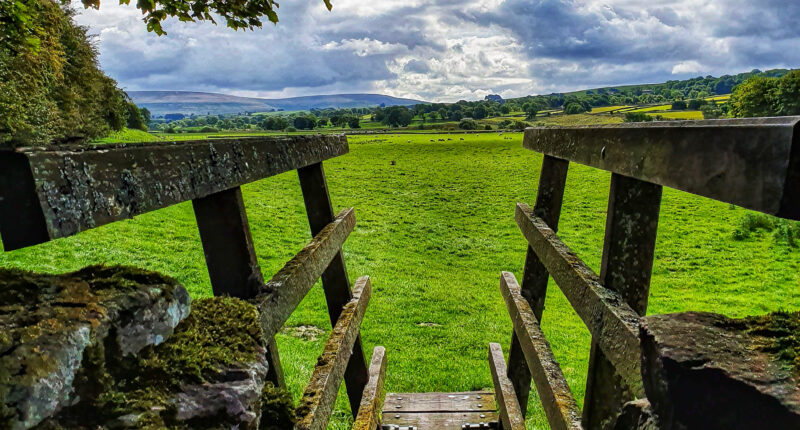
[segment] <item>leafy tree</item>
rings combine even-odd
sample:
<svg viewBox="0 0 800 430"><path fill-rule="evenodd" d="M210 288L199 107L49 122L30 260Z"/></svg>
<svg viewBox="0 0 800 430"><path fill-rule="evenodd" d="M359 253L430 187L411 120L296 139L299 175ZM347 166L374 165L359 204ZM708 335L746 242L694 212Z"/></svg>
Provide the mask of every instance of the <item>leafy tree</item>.
<svg viewBox="0 0 800 430"><path fill-rule="evenodd" d="M487 110L483 105L479 105L473 110L472 116L476 119L483 119L487 117Z"/></svg>
<svg viewBox="0 0 800 430"><path fill-rule="evenodd" d="M674 110L686 110L687 108L687 103L683 101L679 100L675 101L671 104L671 109Z"/></svg>
<svg viewBox="0 0 800 430"><path fill-rule="evenodd" d="M138 108L134 102L128 101L127 104L127 115L126 124L127 128L140 130L147 131L147 126L139 108Z"/></svg>
<svg viewBox="0 0 800 430"><path fill-rule="evenodd" d="M139 110L145 123L145 124L149 124L151 122L151 118L152 116L150 110L145 107L143 107L139 109Z"/></svg>
<svg viewBox="0 0 800 430"><path fill-rule="evenodd" d="M572 103L567 104L564 109L564 113L570 115L575 114L579 114L585 112L586 112L586 110L580 103L576 102L572 102Z"/></svg>
<svg viewBox="0 0 800 430"><path fill-rule="evenodd" d="M701 106L705 105L707 103L706 100L700 99L692 99L687 102L687 105L688 109L693 110L699 110Z"/></svg>
<svg viewBox="0 0 800 430"><path fill-rule="evenodd" d="M699 109L703 115L703 119L714 119L723 118L724 114L721 108L715 104L706 104L702 106Z"/></svg>
<svg viewBox="0 0 800 430"><path fill-rule="evenodd" d="M310 114L306 116L298 116L293 119L292 124L296 129L305 130L309 130L314 128L316 124L316 118Z"/></svg>
<svg viewBox="0 0 800 430"><path fill-rule="evenodd" d="M348 118L347 125L352 129L356 129L360 128L360 118L357 116L352 116Z"/></svg>
<svg viewBox="0 0 800 430"><path fill-rule="evenodd" d="M385 113L385 116L381 122L392 127L404 127L409 125L413 119L413 112L404 106L392 106L384 109Z"/></svg>
<svg viewBox="0 0 800 430"><path fill-rule="evenodd" d="M654 119L650 116L643 112L627 112L624 117L625 122L648 122Z"/></svg>
<svg viewBox="0 0 800 430"><path fill-rule="evenodd" d="M731 112L734 117L756 117L771 116L775 114L776 108L774 104L777 80L761 76L749 79L735 88L731 96L730 102L731 106Z"/></svg>
<svg viewBox="0 0 800 430"><path fill-rule="evenodd" d="M77 142L106 135L112 130L119 130L125 125L128 108L124 94L98 67L96 51L89 41L85 28L74 24L71 10L62 10L55 2L48 0L21 0L14 2L0 1L0 145L9 146ZM5 15L11 7L11 13L21 13L18 5L23 5L27 25L40 29L27 32L13 28L14 15ZM35 43L17 40L15 45L10 38L26 34L36 39Z"/></svg>
<svg viewBox="0 0 800 430"><path fill-rule="evenodd" d="M477 122L470 118L464 118L459 122L458 126L460 129L467 130L475 130L479 127L478 126Z"/></svg>
<svg viewBox="0 0 800 430"><path fill-rule="evenodd" d="M166 34L162 26L162 21L169 17L175 17L184 22L209 21L215 23L214 14L224 18L227 26L235 30L261 28L264 18L273 23L279 22L276 10L279 4L272 0L137 0L135 7L141 10L147 29L160 35ZM39 46L44 32L50 31L48 27L35 19L37 7L45 0L2 0L0 4L0 42L8 43L12 46L24 46L35 48ZM100 0L80 0L85 8L100 8ZM331 0L323 0L329 11L332 7ZM130 0L119 0L120 4L130 4ZM72 0L62 0L63 4L68 5Z"/></svg>

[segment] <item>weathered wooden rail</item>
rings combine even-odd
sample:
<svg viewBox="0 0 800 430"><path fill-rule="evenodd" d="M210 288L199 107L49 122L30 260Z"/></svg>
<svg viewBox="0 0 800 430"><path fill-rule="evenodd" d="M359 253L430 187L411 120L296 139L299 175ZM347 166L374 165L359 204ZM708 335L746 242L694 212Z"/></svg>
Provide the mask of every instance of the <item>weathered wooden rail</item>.
<svg viewBox="0 0 800 430"><path fill-rule="evenodd" d="M662 190L666 186L784 218L800 220L800 117L640 123L599 126L526 129L523 147L544 154L535 207L517 204L516 221L528 243L521 287L511 273L501 274L501 289L514 325L506 372L512 388L499 375L495 376L496 392L502 393L501 422L508 428L518 428L525 415L532 377L552 429L619 429L617 419L626 402L643 398L639 320L646 313ZM557 237L557 232L568 169L571 161L612 172L601 269L597 275ZM583 412L579 410L540 326L549 276L554 280L593 336ZM494 369L499 369L498 346L492 345L490 358Z"/></svg>
<svg viewBox="0 0 800 430"><path fill-rule="evenodd" d="M375 348L372 366L368 369L360 339L360 328L371 293L369 277L359 278L352 292L340 249L357 222L352 208L334 214L322 165L322 161L348 153L348 145L345 136L310 136L237 138L164 143L17 149L0 151L0 233L6 251L27 247L186 201L192 201L214 295L227 295L250 300L259 307L263 335L268 344L269 379L278 386L285 385L274 337L318 279L322 281L333 329L297 409L297 429L323 429L327 426L340 384L344 379L352 412L358 429L372 428L378 420L386 362L383 347ZM313 239L270 280L264 283L251 236L240 185L297 169Z"/></svg>

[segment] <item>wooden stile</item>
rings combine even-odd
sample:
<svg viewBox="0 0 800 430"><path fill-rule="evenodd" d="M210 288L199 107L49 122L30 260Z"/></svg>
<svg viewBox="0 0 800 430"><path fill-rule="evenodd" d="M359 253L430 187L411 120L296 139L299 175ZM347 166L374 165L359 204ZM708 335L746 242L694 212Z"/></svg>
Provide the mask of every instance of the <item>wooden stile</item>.
<svg viewBox="0 0 800 430"><path fill-rule="evenodd" d="M379 346L374 348L369 371L369 380L364 390L360 407L352 428L354 430L375 430L379 428L381 417L381 411L384 399L384 383L386 372L387 363L385 351L383 347Z"/></svg>
<svg viewBox="0 0 800 430"><path fill-rule="evenodd" d="M662 186L645 182L617 174L612 174L610 188L600 280L604 287L616 292L626 301L637 314L642 315L646 313L654 255L662 192ZM634 399L635 395L624 379L620 377L615 367L593 340L591 348L583 413L583 425L588 428L610 428L625 403Z"/></svg>
<svg viewBox="0 0 800 430"><path fill-rule="evenodd" d="M183 202L200 198L274 175L320 162L349 152L346 136L310 135L306 136L262 137L173 142L32 148L0 149L0 224L0 231L6 251L37 244Z"/></svg>
<svg viewBox="0 0 800 430"><path fill-rule="evenodd" d="M291 314L313 286L332 259L338 253L340 248L354 227L355 223L354 210L350 208L342 211L336 219L326 227L305 247L263 286L261 292L254 300L255 304L259 307L262 329L266 336L272 336L280 329Z"/></svg>
<svg viewBox="0 0 800 430"><path fill-rule="evenodd" d="M638 331L639 315L615 292L603 287L598 276L563 243L556 235L539 217L535 216L527 205L518 203L516 214L516 220L523 234L578 315L584 322L589 330L630 387L635 396L642 395L642 389L639 358L640 354Z"/></svg>
<svg viewBox="0 0 800 430"><path fill-rule="evenodd" d="M570 162L544 155L542 164L538 190L534 211L539 216L555 231L557 231L568 170ZM523 275L522 293L532 308L538 320L541 320L549 277L549 273L532 248L528 245L526 256ZM526 415L528 400L531 384L531 376L517 338L516 334L512 332L512 340L509 353L508 370L508 375L514 385L518 400L524 417Z"/></svg>
<svg viewBox="0 0 800 430"><path fill-rule="evenodd" d="M526 300L522 297L521 290L513 274L504 271L501 275L500 288L520 342L521 349L524 353L527 365L532 375L550 425L554 430L582 430L580 419L581 414L573 395L545 337L532 310Z"/></svg>
<svg viewBox="0 0 800 430"><path fill-rule="evenodd" d="M326 225L334 220L334 214L322 163L320 162L298 169L298 174L305 204L312 236L318 234ZM335 324L343 307L352 296L351 288L340 245L339 251L333 258L322 273L322 282L331 324ZM356 417L361 401L361 396L368 379L368 370L359 334L356 340L351 359L345 372L345 380L348 397L352 412Z"/></svg>
<svg viewBox="0 0 800 430"><path fill-rule="evenodd" d="M326 343L323 353L319 357L314 371L297 409L298 423L294 426L298 430L321 430L326 428L335 403L336 395L343 378L346 366L350 360L355 342L358 337L361 323L364 317L371 293L371 286L369 277L365 276L358 279L354 288L352 300L346 304Z"/></svg>
<svg viewBox="0 0 800 430"><path fill-rule="evenodd" d="M506 365L501 346L496 343L490 343L489 348L489 361L500 419L504 430L525 430L526 428L524 419L512 382L508 379Z"/></svg>

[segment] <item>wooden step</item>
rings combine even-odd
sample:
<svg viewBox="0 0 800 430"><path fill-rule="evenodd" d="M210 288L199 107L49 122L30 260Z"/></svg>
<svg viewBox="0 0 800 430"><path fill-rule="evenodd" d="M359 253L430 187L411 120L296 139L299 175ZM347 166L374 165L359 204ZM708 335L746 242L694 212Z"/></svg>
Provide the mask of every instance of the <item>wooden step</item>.
<svg viewBox="0 0 800 430"><path fill-rule="evenodd" d="M498 428L498 417L494 393L490 391L472 391L447 393L436 392L432 393L387 393L384 402L382 413L382 425L384 429L390 429L392 425L406 428L412 426L417 430L457 429L468 428ZM464 427L467 423L473 427Z"/></svg>

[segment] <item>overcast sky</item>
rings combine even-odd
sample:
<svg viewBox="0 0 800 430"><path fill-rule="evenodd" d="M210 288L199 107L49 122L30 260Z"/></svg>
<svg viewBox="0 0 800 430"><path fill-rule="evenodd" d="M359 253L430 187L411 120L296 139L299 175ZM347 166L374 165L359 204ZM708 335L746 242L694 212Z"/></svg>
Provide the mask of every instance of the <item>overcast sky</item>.
<svg viewBox="0 0 800 430"><path fill-rule="evenodd" d="M170 22L165 25L168 35L160 37L146 31L139 12L132 6L118 6L116 0L102 0L100 11L82 11L77 19L99 37L101 67L127 90L185 90L218 92L246 96L269 97L366 92L444 102L477 99L494 92L508 97L620 84L659 82L710 74L715 76L768 68L800 66L800 7L792 0L429 0L333 0L334 8L329 13L321 0L280 0L279 25L265 23L263 29L236 32L221 24Z"/></svg>

